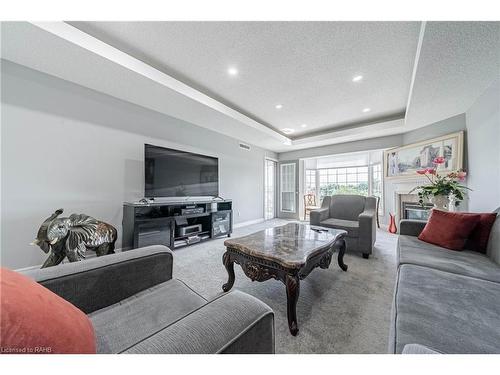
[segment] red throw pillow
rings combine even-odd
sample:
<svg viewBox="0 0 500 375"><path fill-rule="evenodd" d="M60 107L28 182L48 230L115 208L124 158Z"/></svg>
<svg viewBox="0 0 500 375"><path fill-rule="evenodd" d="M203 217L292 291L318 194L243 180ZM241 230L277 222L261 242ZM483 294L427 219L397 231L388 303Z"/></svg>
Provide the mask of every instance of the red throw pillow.
<svg viewBox="0 0 500 375"><path fill-rule="evenodd" d="M465 245L465 249L475 251L486 254L487 247L490 234L493 225L496 219L497 215L496 213L480 213L480 218L476 226L470 234L468 239Z"/></svg>
<svg viewBox="0 0 500 375"><path fill-rule="evenodd" d="M23 275L5 268L0 268L0 294L1 306L0 329L0 352L5 354L26 353L34 354L39 353L96 353L96 343L93 327L89 319L82 311L49 290Z"/></svg>
<svg viewBox="0 0 500 375"><path fill-rule="evenodd" d="M423 241L453 250L463 250L465 244L470 234L477 224L481 216L477 214L467 214L452 212L447 212L435 209L433 209L426 225L418 238Z"/></svg>

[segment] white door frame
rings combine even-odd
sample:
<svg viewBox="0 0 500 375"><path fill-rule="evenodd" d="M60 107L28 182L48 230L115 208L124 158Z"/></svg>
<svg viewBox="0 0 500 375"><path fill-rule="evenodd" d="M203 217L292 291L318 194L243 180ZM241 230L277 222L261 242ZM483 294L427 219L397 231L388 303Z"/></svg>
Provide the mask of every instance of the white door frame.
<svg viewBox="0 0 500 375"><path fill-rule="evenodd" d="M279 217L282 218L299 220L299 176L299 160L292 160L290 161L283 161L278 164L279 168L279 174L278 178L279 184ZM282 206L282 186L281 173L283 165L293 165L294 167L295 178L294 185L295 209L294 211L283 211Z"/></svg>
<svg viewBox="0 0 500 375"><path fill-rule="evenodd" d="M268 157L264 157L264 183L263 196L264 220L268 220L266 217L266 188L267 166L267 162L270 161L275 163L274 184L274 195L273 199L274 199L273 205L274 207L273 218L276 218L278 215L277 205L278 199L278 160Z"/></svg>

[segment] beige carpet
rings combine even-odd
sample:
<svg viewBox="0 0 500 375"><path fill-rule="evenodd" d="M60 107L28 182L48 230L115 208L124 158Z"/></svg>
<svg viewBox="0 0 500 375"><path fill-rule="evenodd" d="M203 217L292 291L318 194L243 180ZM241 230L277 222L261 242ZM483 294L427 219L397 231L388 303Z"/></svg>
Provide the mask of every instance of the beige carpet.
<svg viewBox="0 0 500 375"><path fill-rule="evenodd" d="M236 280L234 287L255 296L270 306L275 311L276 339L276 353L386 353L389 330L390 312L396 271L395 262L397 237L379 229L374 253L367 261L358 254L346 254L344 261L349 267L347 272L341 271L334 258L328 270L316 269L301 282L299 299L297 307L299 334L295 337L291 336L288 329L286 313L286 297L284 285L278 281L253 282L245 276L239 266L235 265ZM222 262L222 256L225 250L223 245L224 239L218 239L174 251L174 277L183 280L206 298L211 298L222 292L221 285L227 281L227 274ZM245 235L272 226L283 225L287 221L276 219L267 222L236 229L232 237Z"/></svg>

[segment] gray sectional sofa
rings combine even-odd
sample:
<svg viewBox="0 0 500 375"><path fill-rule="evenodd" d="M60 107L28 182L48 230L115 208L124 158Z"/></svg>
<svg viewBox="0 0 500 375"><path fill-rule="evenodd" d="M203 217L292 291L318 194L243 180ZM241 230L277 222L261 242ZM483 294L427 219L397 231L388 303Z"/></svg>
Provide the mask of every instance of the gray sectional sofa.
<svg viewBox="0 0 500 375"><path fill-rule="evenodd" d="M64 264L54 267L23 272L28 276L70 302L89 315L97 337L97 353L274 353L274 313L268 306L254 297L239 291L221 294L209 302L183 282L172 278L173 255L165 246L151 246L143 248L73 263Z"/></svg>
<svg viewBox="0 0 500 375"><path fill-rule="evenodd" d="M471 251L454 251L420 241L417 237L425 226L425 222L409 220L402 220L400 224L400 234L398 242L398 269L392 313L389 343L389 353L396 353L500 353L500 265L494 261L500 259L500 219L498 215L489 238L487 255Z"/></svg>

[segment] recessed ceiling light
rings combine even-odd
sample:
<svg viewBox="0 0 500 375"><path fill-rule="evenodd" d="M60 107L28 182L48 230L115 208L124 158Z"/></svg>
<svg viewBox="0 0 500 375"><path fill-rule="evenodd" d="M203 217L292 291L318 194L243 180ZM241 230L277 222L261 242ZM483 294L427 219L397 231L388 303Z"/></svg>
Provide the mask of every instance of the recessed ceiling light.
<svg viewBox="0 0 500 375"><path fill-rule="evenodd" d="M309 125L305 124L302 124L301 127L303 128L305 128Z"/></svg>
<svg viewBox="0 0 500 375"><path fill-rule="evenodd" d="M282 144L287 145L291 145L292 143L290 142L292 141L288 139L282 142L284 143Z"/></svg>
<svg viewBox="0 0 500 375"><path fill-rule="evenodd" d="M371 109L369 108L365 108L361 111L365 113L371 111Z"/></svg>
<svg viewBox="0 0 500 375"><path fill-rule="evenodd" d="M284 129L280 129L286 134L289 134L294 133L295 130L291 128L282 128Z"/></svg>
<svg viewBox="0 0 500 375"><path fill-rule="evenodd" d="M278 109L278 110L283 108L283 105L282 104L279 104L275 105L275 108Z"/></svg>
<svg viewBox="0 0 500 375"><path fill-rule="evenodd" d="M227 72L230 76L234 76L238 75L238 72L237 68L233 67L229 67L227 71Z"/></svg>
<svg viewBox="0 0 500 375"><path fill-rule="evenodd" d="M363 78L363 76L361 75L357 75L353 77L352 80L354 82L358 82L362 80Z"/></svg>

